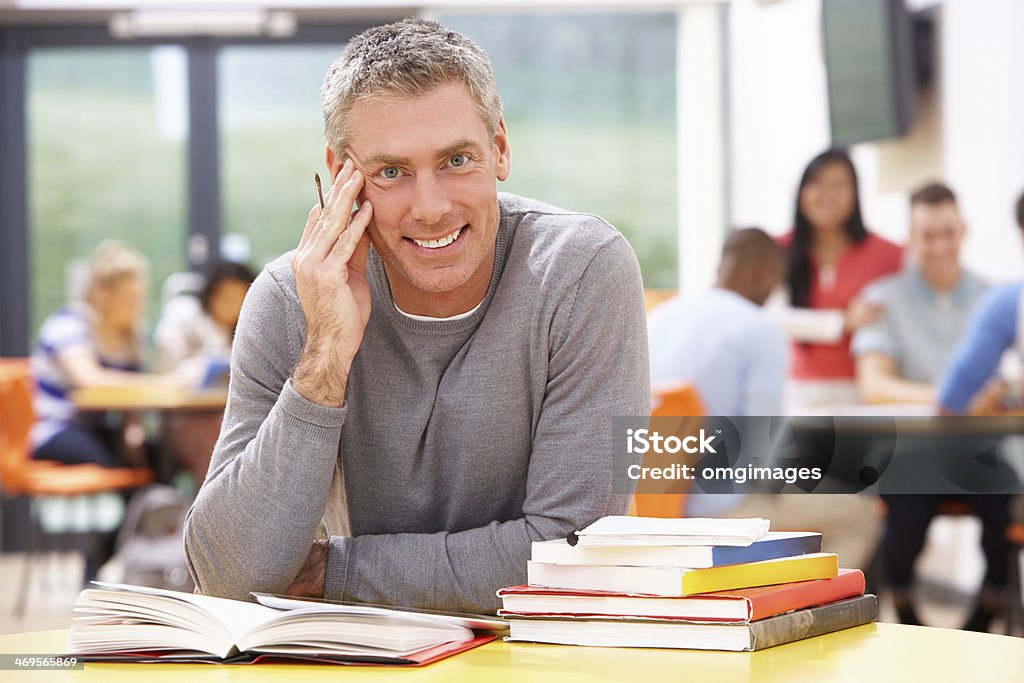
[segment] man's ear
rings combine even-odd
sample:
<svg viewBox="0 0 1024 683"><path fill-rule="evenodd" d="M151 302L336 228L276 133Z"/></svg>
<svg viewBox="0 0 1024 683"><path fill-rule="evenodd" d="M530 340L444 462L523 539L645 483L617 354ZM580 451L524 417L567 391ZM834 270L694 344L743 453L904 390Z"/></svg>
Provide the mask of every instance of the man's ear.
<svg viewBox="0 0 1024 683"><path fill-rule="evenodd" d="M498 180L503 182L509 177L511 168L511 154L505 121L502 116L499 120L498 127L495 133L494 142L497 154L497 171L496 176Z"/></svg>
<svg viewBox="0 0 1024 683"><path fill-rule="evenodd" d="M329 144L326 147L325 157L326 165L329 171L332 184L344 164L344 157L335 154Z"/></svg>

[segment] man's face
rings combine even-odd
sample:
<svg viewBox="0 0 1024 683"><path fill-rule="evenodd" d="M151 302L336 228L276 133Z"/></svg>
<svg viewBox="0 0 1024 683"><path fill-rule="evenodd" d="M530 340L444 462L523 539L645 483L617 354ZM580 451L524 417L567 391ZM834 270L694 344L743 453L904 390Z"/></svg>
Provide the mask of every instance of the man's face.
<svg viewBox="0 0 1024 683"><path fill-rule="evenodd" d="M955 202L946 201L935 205L920 203L914 204L911 209L910 249L913 257L919 265L926 280L946 281L959 275L959 256L962 242L966 230Z"/></svg>
<svg viewBox="0 0 1024 683"><path fill-rule="evenodd" d="M486 124L466 85L453 81L414 98L384 97L360 101L349 111L349 145L344 151L366 177L360 199L373 205L373 218L368 229L373 245L385 264L395 301L407 312L426 312L468 310L479 303L486 291L492 272L496 233L499 221L496 181L507 179L511 160L503 121L494 135L488 135ZM343 160L328 160L335 175Z"/></svg>

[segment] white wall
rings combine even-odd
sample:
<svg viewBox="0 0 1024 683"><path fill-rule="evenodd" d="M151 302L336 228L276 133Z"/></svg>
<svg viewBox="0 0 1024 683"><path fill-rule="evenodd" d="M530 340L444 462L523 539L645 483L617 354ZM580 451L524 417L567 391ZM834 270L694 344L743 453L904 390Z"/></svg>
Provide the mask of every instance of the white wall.
<svg viewBox="0 0 1024 683"><path fill-rule="evenodd" d="M1024 188L1024 39L1024 3L1019 0L948 0L944 4L945 17L943 35L944 44L943 67L946 75L942 102L945 121L943 142L948 180L961 197L962 208L974 230L967 247L966 259L973 268L1002 279L1020 276L1024 270L1024 251L1013 215L1013 204Z"/></svg>
<svg viewBox="0 0 1024 683"><path fill-rule="evenodd" d="M851 151L860 176L863 208L868 227L902 243L907 233L908 194L930 174L946 180L957 193L970 229L963 256L967 266L989 279L1002 280L1024 276L1024 249L1013 216L1013 204L1024 188L1024 39L1024 3L1019 0L947 0L937 3L918 1L914 5L942 5L937 91L909 139L857 146ZM827 92L820 42L820 0L781 0L764 4L751 0L735 0L731 8L729 58L731 129L731 220L734 225L759 225L777 235L791 227L794 191L806 161L829 144ZM919 559L920 574L968 592L974 589L983 574L983 560L977 546L977 520L970 519L962 525L936 524L930 532L927 552Z"/></svg>
<svg viewBox="0 0 1024 683"><path fill-rule="evenodd" d="M766 5L750 0L737 0L730 6L729 89L731 116L731 223L739 226L758 225L776 235L789 230L792 221L794 193L803 167L809 159L829 144L829 130L825 75L820 45L820 0L787 0Z"/></svg>
<svg viewBox="0 0 1024 683"><path fill-rule="evenodd" d="M1019 36L1024 24L1024 3L1017 0L947 0L933 4L942 4L940 82L932 111L907 140L857 146L851 151L860 175L863 208L867 225L884 236L903 242L907 234L907 194L928 176L946 180L959 195L963 212L971 228L963 256L967 265L989 279L1004 280L1024 275L1024 247L1013 219L1013 203L1024 188L1024 43ZM829 144L827 93L820 39L820 0L784 0L763 4L753 0L734 0L730 18L731 220L734 225L760 225L775 235L790 229L795 189L806 161ZM906 163L916 155L924 159L924 168Z"/></svg>

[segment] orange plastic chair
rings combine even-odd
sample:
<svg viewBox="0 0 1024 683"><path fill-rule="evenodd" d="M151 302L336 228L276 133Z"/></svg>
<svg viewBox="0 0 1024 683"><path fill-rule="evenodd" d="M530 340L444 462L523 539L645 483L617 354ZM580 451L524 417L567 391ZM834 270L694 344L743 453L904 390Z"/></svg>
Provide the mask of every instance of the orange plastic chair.
<svg viewBox="0 0 1024 683"><path fill-rule="evenodd" d="M153 473L147 468L107 468L92 464L69 465L53 461L32 460L29 433L34 420L32 401L32 381L29 374L27 361L23 359L4 359L0 364L0 485L6 494L18 496L70 496L106 492L138 487L153 482Z"/></svg>
<svg viewBox="0 0 1024 683"><path fill-rule="evenodd" d="M147 468L107 468L93 464L68 465L57 461L32 460L29 435L34 419L32 400L32 381L26 359L0 359L0 489L6 496L30 498L30 506L34 499L45 496L74 496L138 488L153 481L153 473ZM15 611L19 616L24 613L29 576L26 570ZM36 514L29 514L33 524L32 539L36 537ZM35 548L29 548L30 557Z"/></svg>
<svg viewBox="0 0 1024 683"><path fill-rule="evenodd" d="M644 289L644 296L645 310L649 312L663 302L676 295L678 291L674 289Z"/></svg>
<svg viewBox="0 0 1024 683"><path fill-rule="evenodd" d="M700 428L701 419L706 413L703 403L696 388L689 382L660 385L653 387L651 417L679 417L690 424L680 426L682 431L695 431ZM687 493L639 493L634 495L629 514L638 516L670 518L681 517L684 513Z"/></svg>

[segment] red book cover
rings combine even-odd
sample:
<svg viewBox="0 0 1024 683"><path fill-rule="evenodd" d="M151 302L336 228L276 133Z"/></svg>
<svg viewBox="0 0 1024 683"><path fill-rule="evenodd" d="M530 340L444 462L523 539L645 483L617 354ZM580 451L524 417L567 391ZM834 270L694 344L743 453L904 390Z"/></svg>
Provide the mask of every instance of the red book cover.
<svg viewBox="0 0 1024 683"><path fill-rule="evenodd" d="M512 595L562 597L629 598L629 613L621 611L607 613L595 612L533 612L500 610L499 615L507 617L533 617L564 618L568 617L599 618L652 618L734 623L760 620L790 611L828 603L862 594L865 588L864 575L859 569L840 569L837 577L831 578L725 591L673 598L644 596L598 591L584 591L544 588L525 585L504 588L498 591L498 597ZM670 616L657 610L656 605L663 605L667 601L682 606L709 601L741 601L745 603L746 619L707 616L707 610L696 611L690 616Z"/></svg>
<svg viewBox="0 0 1024 683"><path fill-rule="evenodd" d="M401 657L361 655L346 655L342 656L283 654L274 653L260 654L241 653L225 660L207 656L183 656L171 651L123 652L97 653L73 655L85 661L115 663L176 663L239 664L303 663L334 664L353 666L387 666L416 667L423 666L493 641L498 637L495 633L476 632L472 639L444 643Z"/></svg>
<svg viewBox="0 0 1024 683"><path fill-rule="evenodd" d="M827 603L863 594L865 587L864 574L858 569L840 569L838 576L833 578L728 591L707 595L737 596L747 599L749 607L749 621L755 621L794 610Z"/></svg>
<svg viewBox="0 0 1024 683"><path fill-rule="evenodd" d="M466 651L495 640L498 636L493 633L477 633L473 639L445 643L410 654L400 658L381 658L367 657L362 659L353 657L308 656L265 654L257 656L250 661L238 663L319 663L372 666L377 665L413 667L424 666L459 653Z"/></svg>

